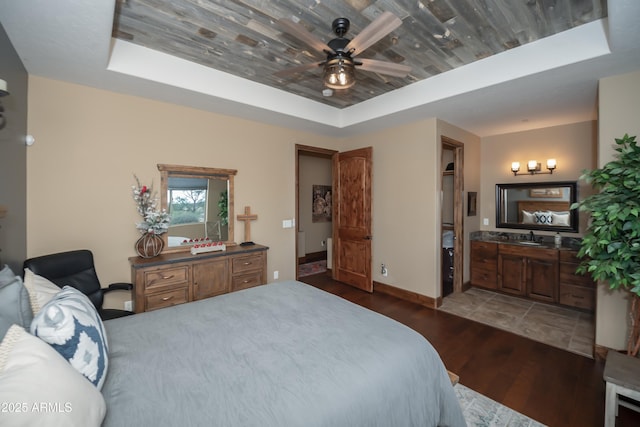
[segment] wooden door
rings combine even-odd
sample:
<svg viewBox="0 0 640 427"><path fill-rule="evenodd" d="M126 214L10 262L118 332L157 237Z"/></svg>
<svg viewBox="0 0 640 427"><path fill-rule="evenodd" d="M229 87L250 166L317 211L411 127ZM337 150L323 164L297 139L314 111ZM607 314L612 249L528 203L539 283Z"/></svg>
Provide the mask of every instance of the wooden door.
<svg viewBox="0 0 640 427"><path fill-rule="evenodd" d="M333 238L334 244L334 258L333 278L339 281L369 292L373 292L371 251L372 239L371 231L372 221L371 193L372 189L372 146L347 152L337 153L333 156L334 218Z"/></svg>
<svg viewBox="0 0 640 427"><path fill-rule="evenodd" d="M205 298L211 297L229 292L229 287L230 280L228 262L228 258L224 257L223 258L213 259L192 264L193 292L193 300L199 300Z"/></svg>

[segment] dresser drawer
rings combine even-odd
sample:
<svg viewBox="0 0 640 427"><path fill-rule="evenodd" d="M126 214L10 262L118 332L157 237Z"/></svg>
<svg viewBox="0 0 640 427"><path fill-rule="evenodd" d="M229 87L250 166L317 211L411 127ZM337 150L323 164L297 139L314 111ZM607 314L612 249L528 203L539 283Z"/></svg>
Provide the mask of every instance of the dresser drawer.
<svg viewBox="0 0 640 427"><path fill-rule="evenodd" d="M179 287L172 290L149 295L145 295L145 311L149 311L188 302L188 287Z"/></svg>
<svg viewBox="0 0 640 427"><path fill-rule="evenodd" d="M563 284L560 286L559 303L565 305L584 309L593 310L595 307L595 289L591 289L583 287Z"/></svg>
<svg viewBox="0 0 640 427"><path fill-rule="evenodd" d="M252 254L250 255L234 257L232 261L232 275L242 274L247 272L260 271L264 268L263 256L260 254Z"/></svg>
<svg viewBox="0 0 640 427"><path fill-rule="evenodd" d="M151 290L164 287L185 284L188 282L189 266L178 266L180 267L167 268L145 271L144 274L144 286L146 290Z"/></svg>
<svg viewBox="0 0 640 427"><path fill-rule="evenodd" d="M491 270L492 269L478 268L476 267L471 269L471 284L475 286L479 286L492 289L497 289L497 273L495 267Z"/></svg>
<svg viewBox="0 0 640 427"><path fill-rule="evenodd" d="M560 283L586 287L591 288L595 288L596 284L592 279L589 273L585 275L574 273L578 266L577 264L572 264L560 263Z"/></svg>
<svg viewBox="0 0 640 427"><path fill-rule="evenodd" d="M262 271L258 271L256 272L238 275L234 275L232 278L232 287L231 291L235 291L261 285L263 284L262 279Z"/></svg>

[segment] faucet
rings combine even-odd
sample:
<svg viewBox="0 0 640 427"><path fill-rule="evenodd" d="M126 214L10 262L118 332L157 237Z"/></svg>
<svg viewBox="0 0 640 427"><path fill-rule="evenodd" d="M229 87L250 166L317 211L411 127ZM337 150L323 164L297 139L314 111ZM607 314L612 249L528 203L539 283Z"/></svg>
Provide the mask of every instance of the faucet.
<svg viewBox="0 0 640 427"><path fill-rule="evenodd" d="M535 239L533 231L530 231L529 240L533 242L534 240L535 242Z"/></svg>

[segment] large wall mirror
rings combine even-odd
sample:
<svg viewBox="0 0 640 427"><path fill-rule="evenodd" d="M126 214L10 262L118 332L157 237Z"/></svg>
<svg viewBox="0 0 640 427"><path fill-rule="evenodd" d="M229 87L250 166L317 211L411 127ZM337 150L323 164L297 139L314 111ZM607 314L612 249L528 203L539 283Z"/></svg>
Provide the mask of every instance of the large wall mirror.
<svg viewBox="0 0 640 427"><path fill-rule="evenodd" d="M546 182L544 183L505 184L496 184L496 227L503 228L572 232L578 232L578 210L571 210L570 206L577 201L577 182Z"/></svg>
<svg viewBox="0 0 640 427"><path fill-rule="evenodd" d="M171 222L167 233L163 234L165 241L165 252L173 252L190 250L191 246L200 239L207 238L214 241L221 241L228 245L235 245L234 238L234 187L233 180L237 170L162 164L158 164L158 169L161 173L161 207L169 212L171 218Z"/></svg>

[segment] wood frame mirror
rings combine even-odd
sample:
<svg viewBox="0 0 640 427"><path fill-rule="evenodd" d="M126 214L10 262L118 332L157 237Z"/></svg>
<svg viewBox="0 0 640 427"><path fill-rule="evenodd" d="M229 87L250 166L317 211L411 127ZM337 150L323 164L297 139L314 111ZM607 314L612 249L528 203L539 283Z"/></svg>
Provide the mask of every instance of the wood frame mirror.
<svg viewBox="0 0 640 427"><path fill-rule="evenodd" d="M571 210L570 206L577 201L577 183L574 181L563 182L524 183L518 184L496 184L496 228L505 228L570 232L577 233L579 229L579 221L577 209Z"/></svg>
<svg viewBox="0 0 640 427"><path fill-rule="evenodd" d="M161 174L160 198L161 208L172 214L169 201L170 195L175 191L187 191L202 196L191 200L193 207L191 218L197 217L196 221L187 220L179 224L173 224L173 216L168 232L162 235L165 245L164 253L173 252L189 251L196 239L209 237L211 240L224 242L228 246L237 245L234 241L234 178L238 170L176 165L158 164L157 167ZM226 193L226 214L222 215L223 209L225 191Z"/></svg>

